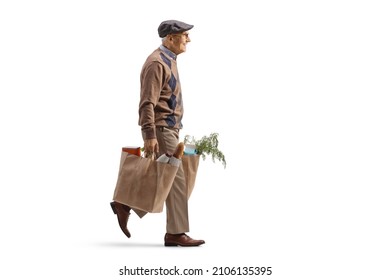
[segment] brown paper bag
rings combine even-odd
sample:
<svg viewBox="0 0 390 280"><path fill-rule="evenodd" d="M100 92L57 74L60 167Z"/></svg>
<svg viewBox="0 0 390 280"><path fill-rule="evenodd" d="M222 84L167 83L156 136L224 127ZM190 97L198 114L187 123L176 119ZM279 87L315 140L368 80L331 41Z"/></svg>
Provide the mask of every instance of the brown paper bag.
<svg viewBox="0 0 390 280"><path fill-rule="evenodd" d="M137 156L122 152L120 167L116 188L115 188L113 200L129 206L133 208L152 213L159 213L163 211L163 206L170 190L178 169L178 167L165 163L157 162L154 160Z"/></svg>
<svg viewBox="0 0 390 280"><path fill-rule="evenodd" d="M198 169L200 156L198 155L183 155L182 159L182 163L187 187L187 196L188 200L194 188L197 172Z"/></svg>

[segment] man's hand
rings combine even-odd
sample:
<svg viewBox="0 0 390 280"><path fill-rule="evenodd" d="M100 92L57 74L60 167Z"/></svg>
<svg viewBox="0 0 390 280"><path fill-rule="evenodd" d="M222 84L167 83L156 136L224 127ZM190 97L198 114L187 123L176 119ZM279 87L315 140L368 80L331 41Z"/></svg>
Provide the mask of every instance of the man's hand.
<svg viewBox="0 0 390 280"><path fill-rule="evenodd" d="M144 140L144 150L146 155L150 155L154 153L157 155L159 151L159 147L158 144L157 139L153 138L155 139L148 139Z"/></svg>

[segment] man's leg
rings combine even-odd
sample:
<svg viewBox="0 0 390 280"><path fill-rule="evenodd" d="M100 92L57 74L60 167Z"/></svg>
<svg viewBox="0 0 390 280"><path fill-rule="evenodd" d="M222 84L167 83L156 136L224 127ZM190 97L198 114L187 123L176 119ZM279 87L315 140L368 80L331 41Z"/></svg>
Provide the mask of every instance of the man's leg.
<svg viewBox="0 0 390 280"><path fill-rule="evenodd" d="M167 233L174 234L184 233L189 231L188 207L187 192L187 186L186 188L184 173L182 165L180 165L175 178L171 189L166 200L167 224ZM157 128L157 138L159 145L159 154L169 153L172 154L174 153L179 141L179 134L177 130L170 129L164 128Z"/></svg>
<svg viewBox="0 0 390 280"><path fill-rule="evenodd" d="M205 240L197 240L193 239L184 233L189 231L188 208L188 190L185 183L184 171L181 163L169 194L166 200L167 222L167 231L164 238L164 246L198 246L204 244ZM178 131L164 128L165 129L159 128L157 134L157 139L159 143L160 154L167 153L173 154L177 147L179 139Z"/></svg>

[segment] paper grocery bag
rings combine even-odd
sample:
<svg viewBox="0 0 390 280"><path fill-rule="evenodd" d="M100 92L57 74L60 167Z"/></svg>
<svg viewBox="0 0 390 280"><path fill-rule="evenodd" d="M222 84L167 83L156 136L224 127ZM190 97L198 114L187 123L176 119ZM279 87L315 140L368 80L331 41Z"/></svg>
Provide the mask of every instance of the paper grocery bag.
<svg viewBox="0 0 390 280"><path fill-rule="evenodd" d="M183 155L182 159L182 163L184 172L185 179L187 187L187 196L188 200L194 188L196 179L197 171L198 169L200 156L198 155Z"/></svg>
<svg viewBox="0 0 390 280"><path fill-rule="evenodd" d="M130 154L126 152L122 152L120 167L116 188L115 188L113 200L133 208L152 213L159 213L163 211L163 206L170 190L178 169L178 167L170 164L158 162L154 160Z"/></svg>

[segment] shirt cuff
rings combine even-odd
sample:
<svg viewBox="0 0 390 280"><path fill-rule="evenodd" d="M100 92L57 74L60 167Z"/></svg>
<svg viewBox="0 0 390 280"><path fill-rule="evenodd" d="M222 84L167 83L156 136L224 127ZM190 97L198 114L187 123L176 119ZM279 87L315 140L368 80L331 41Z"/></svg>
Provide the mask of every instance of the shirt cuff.
<svg viewBox="0 0 390 280"><path fill-rule="evenodd" d="M145 140L151 139L155 139L157 138L156 135L156 131L155 127L149 127L151 128L142 129L142 133L144 141Z"/></svg>

